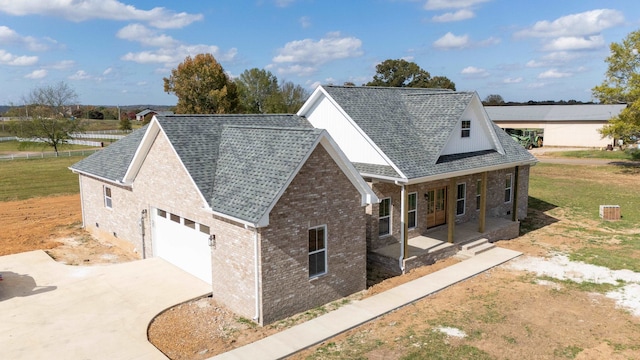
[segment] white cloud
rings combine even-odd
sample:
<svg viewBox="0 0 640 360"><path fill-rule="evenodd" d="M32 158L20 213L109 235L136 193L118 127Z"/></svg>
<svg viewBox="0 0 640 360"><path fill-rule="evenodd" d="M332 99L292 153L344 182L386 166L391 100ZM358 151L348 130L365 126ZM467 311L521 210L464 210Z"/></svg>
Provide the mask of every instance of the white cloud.
<svg viewBox="0 0 640 360"><path fill-rule="evenodd" d="M545 84L547 83L540 82L536 82L538 83L531 83L527 85L527 88L536 89L541 88L547 85Z"/></svg>
<svg viewBox="0 0 640 360"><path fill-rule="evenodd" d="M467 77L478 78L487 77L490 75L488 71L486 69L474 67L475 66L468 66L461 71L461 74L467 76Z"/></svg>
<svg viewBox="0 0 640 360"><path fill-rule="evenodd" d="M520 37L577 37L597 34L604 30L624 23L624 16L622 12L610 9L598 9L585 12L564 16L552 21L545 20L536 22L532 27L516 32L515 36Z"/></svg>
<svg viewBox="0 0 640 360"><path fill-rule="evenodd" d="M546 71L539 74L538 77L540 79L552 79L563 78L572 76L572 74L567 72L561 72L556 69L551 69Z"/></svg>
<svg viewBox="0 0 640 360"><path fill-rule="evenodd" d="M102 75L105 76L111 73L114 70L110 67L104 70Z"/></svg>
<svg viewBox="0 0 640 360"><path fill-rule="evenodd" d="M427 10L457 9L471 7L475 5L490 1L491 0L428 0L424 7Z"/></svg>
<svg viewBox="0 0 640 360"><path fill-rule="evenodd" d="M70 76L69 77L70 80L86 80L91 79L91 76L83 70L79 70L74 74Z"/></svg>
<svg viewBox="0 0 640 360"><path fill-rule="evenodd" d="M318 66L334 60L357 57L363 54L361 49L362 43L360 39L353 37L342 37L339 32L328 33L324 38L319 40L307 39L292 41L288 43L282 48L278 50L278 54L272 59L271 67L277 67L278 72L286 74L308 75L316 71Z"/></svg>
<svg viewBox="0 0 640 360"><path fill-rule="evenodd" d="M48 73L47 70L43 69L38 69L40 70L35 70L28 74L24 76L25 78L32 79L41 79L47 76Z"/></svg>
<svg viewBox="0 0 640 360"><path fill-rule="evenodd" d="M300 23L303 28L308 28L312 25L310 17L306 16L302 16L299 20Z"/></svg>
<svg viewBox="0 0 640 360"><path fill-rule="evenodd" d="M126 40L138 42L145 46L160 47L169 47L177 45L178 41L169 36L163 34L159 34L155 31L148 28L140 24L130 24L119 30L116 34L117 37Z"/></svg>
<svg viewBox="0 0 640 360"><path fill-rule="evenodd" d="M131 61L143 64L156 63L163 64L167 67L173 66L183 61L188 56L194 56L201 53L210 53L219 61L229 61L235 58L237 54L237 49L234 48L225 53L222 53L217 46L209 45L180 45L173 48L163 48L151 51L134 52L130 52L122 56L121 59L127 61Z"/></svg>
<svg viewBox="0 0 640 360"><path fill-rule="evenodd" d="M22 16L27 15L33 15L56 16L71 21L79 22L96 19L102 19L124 21L143 21L156 28L182 28L192 23L204 19L202 14L177 13L162 7L156 7L150 10L141 10L131 5L127 5L117 0L61 0L53 1L31 0L0 0L0 11L12 15Z"/></svg>
<svg viewBox="0 0 640 360"><path fill-rule="evenodd" d="M576 52L560 51L556 51L548 54L544 56L538 60L531 60L526 63L526 67L532 68L549 67L563 66L575 60L585 56L585 53Z"/></svg>
<svg viewBox="0 0 640 360"><path fill-rule="evenodd" d="M501 41L501 39L493 37L490 37L477 43L477 45L482 47L496 45L500 43Z"/></svg>
<svg viewBox="0 0 640 360"><path fill-rule="evenodd" d="M13 66L30 66L35 64L39 61L37 56L20 56L14 55L4 50L0 49L0 64L8 65Z"/></svg>
<svg viewBox="0 0 640 360"><path fill-rule="evenodd" d="M594 35L587 37L560 37L552 40L546 44L543 48L544 51L561 51L584 50L596 49L604 47L606 45L604 39L602 35Z"/></svg>
<svg viewBox="0 0 640 360"><path fill-rule="evenodd" d="M465 20L470 19L475 17L475 13L468 9L462 9L455 12L450 12L435 16L432 17L432 21L437 22L452 22Z"/></svg>
<svg viewBox="0 0 640 360"><path fill-rule="evenodd" d="M275 0L275 2L276 6L281 7L286 7L290 5L296 1L294 0Z"/></svg>
<svg viewBox="0 0 640 360"><path fill-rule="evenodd" d="M507 78L503 80L503 83L507 84L511 84L520 83L524 80L522 77L518 77L516 78Z"/></svg>
<svg viewBox="0 0 640 360"><path fill-rule="evenodd" d="M6 26L0 26L0 44L17 44L26 48L31 51L46 51L49 47L48 45L30 36L23 36L19 35L16 31Z"/></svg>
<svg viewBox="0 0 640 360"><path fill-rule="evenodd" d="M470 46L470 41L468 35L457 36L449 32L438 39L433 43L434 47L444 49L458 49L465 48Z"/></svg>
<svg viewBox="0 0 640 360"><path fill-rule="evenodd" d="M68 69L74 66L75 65L75 61L71 60L63 60L48 66L48 67L52 69L59 70L63 70Z"/></svg>
<svg viewBox="0 0 640 360"><path fill-rule="evenodd" d="M201 53L210 53L219 61L229 61L234 59L237 54L237 49L233 48L224 54L217 46L200 44L195 45L183 44L169 36L163 34L159 34L156 30L150 29L143 25L139 24L130 24L119 30L116 36L122 39L137 42L144 46L157 48L157 49L138 52L129 52L121 57L122 60L135 62L143 64L156 63L165 66L161 69L157 70L158 73L166 73L173 66L181 62L188 56L194 56Z"/></svg>

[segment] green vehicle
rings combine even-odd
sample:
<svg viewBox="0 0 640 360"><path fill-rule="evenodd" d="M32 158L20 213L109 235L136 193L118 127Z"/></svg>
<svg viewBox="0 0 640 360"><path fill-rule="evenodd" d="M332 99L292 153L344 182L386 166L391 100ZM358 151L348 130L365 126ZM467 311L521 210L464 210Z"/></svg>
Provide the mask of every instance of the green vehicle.
<svg viewBox="0 0 640 360"><path fill-rule="evenodd" d="M517 142L527 149L531 149L535 147L543 147L543 131L540 129L520 129L506 128L505 131Z"/></svg>

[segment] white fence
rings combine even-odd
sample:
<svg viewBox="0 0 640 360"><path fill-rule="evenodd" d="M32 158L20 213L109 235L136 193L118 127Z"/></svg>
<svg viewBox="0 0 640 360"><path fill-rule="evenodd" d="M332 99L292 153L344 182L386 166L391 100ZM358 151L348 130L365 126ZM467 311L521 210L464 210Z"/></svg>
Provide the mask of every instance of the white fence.
<svg viewBox="0 0 640 360"><path fill-rule="evenodd" d="M121 139L127 135L125 135L119 134L121 135L104 133L73 133L72 132L71 137L75 138L88 139L104 139L117 140Z"/></svg>
<svg viewBox="0 0 640 360"><path fill-rule="evenodd" d="M87 156L101 150L99 148L94 150L79 150L63 151L59 151L58 155L54 152L28 153L22 153L6 155L0 155L0 161L5 160L29 159L48 158L62 157L81 156Z"/></svg>

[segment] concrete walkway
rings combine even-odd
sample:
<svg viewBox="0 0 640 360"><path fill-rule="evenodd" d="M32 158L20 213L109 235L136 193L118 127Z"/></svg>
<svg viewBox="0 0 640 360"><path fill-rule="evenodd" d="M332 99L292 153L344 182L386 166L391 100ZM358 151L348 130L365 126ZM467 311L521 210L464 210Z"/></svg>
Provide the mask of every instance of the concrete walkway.
<svg viewBox="0 0 640 360"><path fill-rule="evenodd" d="M172 306L211 293L211 286L161 259L155 258L111 265L81 266L69 266L55 262L42 250L0 257L0 270L4 278L0 285L0 359L167 359L164 355L147 341L147 328L152 319L160 312Z"/></svg>
<svg viewBox="0 0 640 360"><path fill-rule="evenodd" d="M377 295L349 304L329 313L261 340L211 358L216 360L229 359L280 359L312 346L399 308L419 300L429 295L487 270L521 255L520 252L497 247L493 249L431 274L396 287Z"/></svg>

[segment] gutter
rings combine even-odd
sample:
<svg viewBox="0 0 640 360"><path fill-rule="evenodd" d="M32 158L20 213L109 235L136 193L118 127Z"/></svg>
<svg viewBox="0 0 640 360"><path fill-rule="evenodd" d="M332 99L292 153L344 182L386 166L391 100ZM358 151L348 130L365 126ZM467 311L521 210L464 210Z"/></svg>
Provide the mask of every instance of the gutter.
<svg viewBox="0 0 640 360"><path fill-rule="evenodd" d="M73 172L73 173L85 176L104 182L119 186L125 187L132 188L132 184L130 183L126 183L120 180L117 180L109 179L93 174L78 170L71 167L67 168Z"/></svg>

